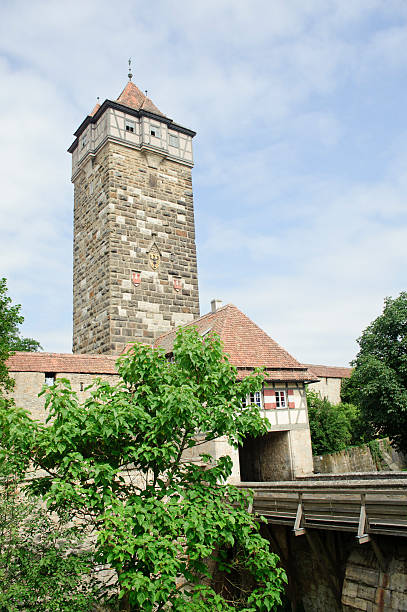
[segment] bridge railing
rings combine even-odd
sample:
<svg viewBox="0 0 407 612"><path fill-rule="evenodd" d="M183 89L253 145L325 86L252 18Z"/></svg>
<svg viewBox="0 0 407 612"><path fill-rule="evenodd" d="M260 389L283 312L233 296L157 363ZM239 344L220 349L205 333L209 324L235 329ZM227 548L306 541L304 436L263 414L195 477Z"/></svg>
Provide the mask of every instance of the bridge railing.
<svg viewBox="0 0 407 612"><path fill-rule="evenodd" d="M317 480L263 483L255 482L245 482L239 486L254 490L253 511L265 517L271 523L293 526L295 535L303 535L307 528L315 528L354 532L361 543L368 541L373 533L407 537L407 479L400 478L390 479L371 478L373 480L329 480L325 481Z"/></svg>

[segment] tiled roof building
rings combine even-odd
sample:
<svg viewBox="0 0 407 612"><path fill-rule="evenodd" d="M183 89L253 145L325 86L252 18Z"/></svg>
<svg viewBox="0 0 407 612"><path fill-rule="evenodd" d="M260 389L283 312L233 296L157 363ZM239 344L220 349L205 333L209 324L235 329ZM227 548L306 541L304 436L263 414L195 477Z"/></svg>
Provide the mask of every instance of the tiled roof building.
<svg viewBox="0 0 407 612"><path fill-rule="evenodd" d="M317 376L318 380L309 385L309 389L318 393L322 397L327 398L331 403L336 404L340 403L341 399L341 390L342 380L350 377L353 369L349 367L342 367L308 364L304 364L309 370L311 372Z"/></svg>
<svg viewBox="0 0 407 612"><path fill-rule="evenodd" d="M233 304L228 304L195 320L184 327L196 327L200 334L204 335L210 332L216 332L220 337L224 346L224 350L229 356L231 363L238 368L239 376L243 377L255 367L265 367L267 374L267 380L274 381L291 381L312 382L317 380L317 376L308 370L306 366L300 363ZM155 346L163 348L166 352L171 352L176 333L176 331L172 331L159 337L156 341Z"/></svg>
<svg viewBox="0 0 407 612"><path fill-rule="evenodd" d="M318 377L341 378L339 379L350 378L353 368L349 367L328 366L322 365L308 364L304 364L305 368L306 367Z"/></svg>
<svg viewBox="0 0 407 612"><path fill-rule="evenodd" d="M265 367L266 376L262 391L242 400L248 404L253 403L259 406L270 423L270 433L260 439L248 439L239 451L230 447L225 440L218 440L199 448L199 452L210 452L215 458L226 453L232 457L234 464L233 481L289 479L312 471L312 455L305 394L305 383L319 380L305 365L301 364L234 305L227 304L185 325L195 326L203 337L208 333L215 332L220 336L230 360L237 367L238 379L250 374L255 367ZM44 384L52 384L57 378L67 378L82 401L89 393L88 387L97 377L114 382L118 379L115 364L118 355L61 354L55 353L20 353L11 356L7 364L16 381L15 398L18 404L30 410L36 418L43 420L45 416L43 405L44 397L37 397ZM161 347L167 354L171 354L176 330L160 336L155 343L155 347Z"/></svg>
<svg viewBox="0 0 407 612"><path fill-rule="evenodd" d="M7 364L10 372L52 372L59 373L63 372L67 373L102 374L117 374L115 364L118 356L112 355L65 354L63 353L37 353L17 352L8 359Z"/></svg>
<svg viewBox="0 0 407 612"><path fill-rule="evenodd" d="M228 446L224 439L208 445L205 451L216 457L227 452L233 458L234 470L231 478L236 481L288 480L300 475L312 472L312 453L305 392L305 383L318 381L317 376L308 370L306 366L301 364L233 304L218 308L218 303L214 299L211 312L185 325L184 327L195 327L203 337L208 333L215 332L220 336L231 363L237 368L239 378L246 376L256 367L265 367L266 376L262 392L245 399L249 403L254 403L264 410L264 415L270 422L270 433L260 438L252 439L247 438L239 451ZM159 336L155 343L155 347L161 347L169 355L172 351L176 330Z"/></svg>

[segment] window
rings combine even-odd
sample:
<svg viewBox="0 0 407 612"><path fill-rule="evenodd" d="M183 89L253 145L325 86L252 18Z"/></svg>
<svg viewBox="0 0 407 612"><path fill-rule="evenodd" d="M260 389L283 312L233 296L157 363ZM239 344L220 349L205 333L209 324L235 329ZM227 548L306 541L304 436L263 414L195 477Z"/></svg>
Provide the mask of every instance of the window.
<svg viewBox="0 0 407 612"><path fill-rule="evenodd" d="M87 138L86 133L82 138L82 145L81 145L83 149L87 144Z"/></svg>
<svg viewBox="0 0 407 612"><path fill-rule="evenodd" d="M80 391L84 391L84 383L82 382L80 382Z"/></svg>
<svg viewBox="0 0 407 612"><path fill-rule="evenodd" d="M169 134L169 145L174 147L178 147L178 136L173 134Z"/></svg>
<svg viewBox="0 0 407 612"><path fill-rule="evenodd" d="M135 133L135 124L133 121L127 120L125 122L125 128L126 132Z"/></svg>
<svg viewBox="0 0 407 612"><path fill-rule="evenodd" d="M247 395L242 401L243 406L246 407L250 405L254 404L260 408L262 407L262 393L260 392L255 392Z"/></svg>
<svg viewBox="0 0 407 612"><path fill-rule="evenodd" d="M275 392L276 404L276 408L285 408L287 407L286 396L286 392L281 390L276 390Z"/></svg>
<svg viewBox="0 0 407 612"><path fill-rule="evenodd" d="M160 128L156 126L151 126L150 129L150 135L155 137L160 138Z"/></svg>
<svg viewBox="0 0 407 612"><path fill-rule="evenodd" d="M55 383L56 378L56 374L54 373L46 372L45 375L45 385L50 386L54 385Z"/></svg>

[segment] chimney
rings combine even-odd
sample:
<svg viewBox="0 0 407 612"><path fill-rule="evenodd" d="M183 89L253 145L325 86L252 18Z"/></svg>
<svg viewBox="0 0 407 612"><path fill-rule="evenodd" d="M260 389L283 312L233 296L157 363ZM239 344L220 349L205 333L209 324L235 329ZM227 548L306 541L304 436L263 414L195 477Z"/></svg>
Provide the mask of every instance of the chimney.
<svg viewBox="0 0 407 612"><path fill-rule="evenodd" d="M223 303L222 300L217 299L213 299L212 301L211 299L211 312L213 313L215 312L222 307Z"/></svg>

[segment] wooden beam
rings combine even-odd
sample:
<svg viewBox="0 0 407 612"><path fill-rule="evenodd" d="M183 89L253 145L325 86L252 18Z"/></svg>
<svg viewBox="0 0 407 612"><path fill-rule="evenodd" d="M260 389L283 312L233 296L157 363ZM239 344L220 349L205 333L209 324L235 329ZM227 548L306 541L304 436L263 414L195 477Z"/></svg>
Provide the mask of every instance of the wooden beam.
<svg viewBox="0 0 407 612"><path fill-rule="evenodd" d="M304 516L302 500L302 493L298 493L298 504L295 521L293 531L296 536L304 535L306 532L304 525Z"/></svg>
<svg viewBox="0 0 407 612"><path fill-rule="evenodd" d="M359 519L357 535L358 544L362 544L370 541L370 536L367 532L369 528L368 519L366 509L365 495L363 492L361 495L361 502Z"/></svg>

